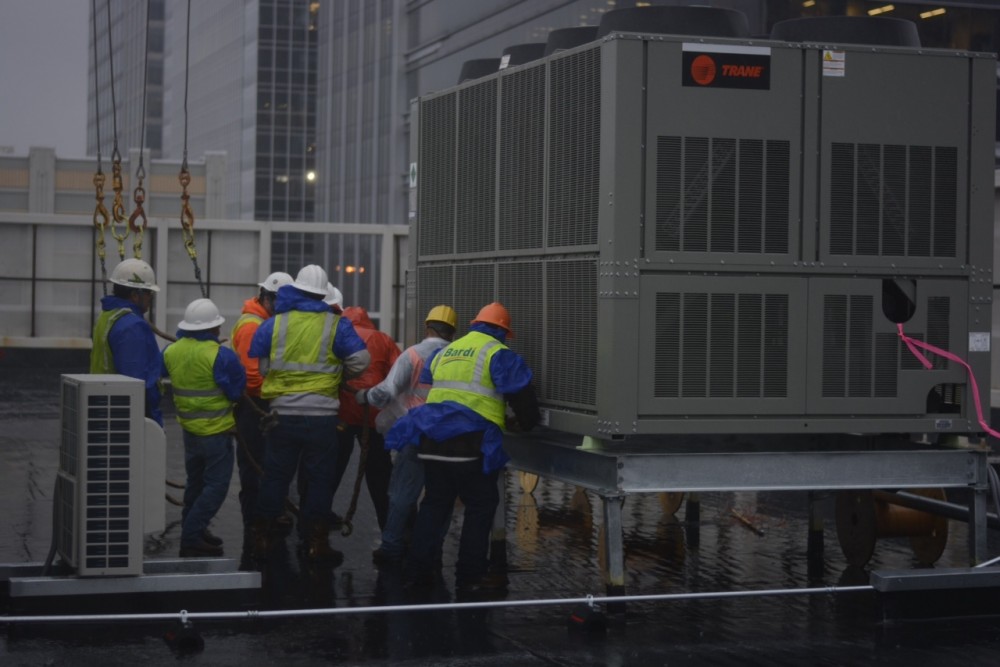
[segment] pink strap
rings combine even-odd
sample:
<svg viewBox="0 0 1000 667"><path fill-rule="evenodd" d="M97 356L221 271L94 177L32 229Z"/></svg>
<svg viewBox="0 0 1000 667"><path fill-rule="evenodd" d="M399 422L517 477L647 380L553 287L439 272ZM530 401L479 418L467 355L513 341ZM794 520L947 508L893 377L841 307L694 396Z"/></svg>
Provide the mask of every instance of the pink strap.
<svg viewBox="0 0 1000 667"><path fill-rule="evenodd" d="M957 363L964 367L968 374L970 381L979 424L988 433L994 437L1000 438L1000 433L992 429L984 419L977 382L971 368L965 361L954 354L942 349L919 340L908 337L903 331L902 324L897 324L897 330L899 336L914 356L928 369L934 366L918 348L923 349Z"/></svg>

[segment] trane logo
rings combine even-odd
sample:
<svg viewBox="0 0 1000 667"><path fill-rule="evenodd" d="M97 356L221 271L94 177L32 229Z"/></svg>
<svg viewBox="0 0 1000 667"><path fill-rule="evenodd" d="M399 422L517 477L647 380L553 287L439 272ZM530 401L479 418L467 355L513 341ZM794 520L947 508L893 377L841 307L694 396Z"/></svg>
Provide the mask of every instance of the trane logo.
<svg viewBox="0 0 1000 667"><path fill-rule="evenodd" d="M689 58L689 65L685 85L723 87L756 88L769 88L769 58L746 54L711 54L701 53Z"/></svg>
<svg viewBox="0 0 1000 667"><path fill-rule="evenodd" d="M764 70L763 66L729 65L722 65L722 72L723 76L750 78L760 78Z"/></svg>

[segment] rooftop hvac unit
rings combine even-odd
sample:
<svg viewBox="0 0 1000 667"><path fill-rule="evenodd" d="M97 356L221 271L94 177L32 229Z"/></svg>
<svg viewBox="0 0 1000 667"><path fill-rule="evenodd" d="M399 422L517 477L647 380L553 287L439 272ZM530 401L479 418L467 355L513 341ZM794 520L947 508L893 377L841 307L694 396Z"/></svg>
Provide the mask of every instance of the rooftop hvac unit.
<svg viewBox="0 0 1000 667"><path fill-rule="evenodd" d="M143 477L145 447L144 382L119 375L96 375L63 375L61 394L61 439L56 494L55 540L59 554L81 576L142 575L144 518Z"/></svg>
<svg viewBox="0 0 1000 667"><path fill-rule="evenodd" d="M655 7L654 13L616 10L606 16L644 18L639 28L615 18L591 41L417 99L410 147L420 174L412 191L408 321L439 303L451 303L466 322L485 304L498 299L509 308L518 337L509 344L528 360L550 428L610 440L669 434L980 432L976 403L988 405L992 277L995 58L986 54L915 48L907 34L863 46L838 37L840 28L808 40L812 25L786 27L781 40L746 37L746 22L710 8ZM936 355L925 369L899 333L950 352L970 366Z"/></svg>

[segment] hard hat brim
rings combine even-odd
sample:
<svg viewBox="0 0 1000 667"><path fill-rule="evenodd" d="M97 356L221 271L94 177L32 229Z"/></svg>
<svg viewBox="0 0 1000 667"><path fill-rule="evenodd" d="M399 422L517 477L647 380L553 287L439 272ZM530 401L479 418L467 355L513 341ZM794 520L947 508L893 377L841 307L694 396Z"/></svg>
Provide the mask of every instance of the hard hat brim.
<svg viewBox="0 0 1000 667"><path fill-rule="evenodd" d="M301 291L317 295L325 296L327 293L325 289L321 290L298 282L292 282L291 286Z"/></svg>
<svg viewBox="0 0 1000 667"><path fill-rule="evenodd" d="M108 280L113 284L120 285L126 287L154 292L159 292L160 290L158 286L154 284L140 284L127 282L113 279Z"/></svg>
<svg viewBox="0 0 1000 667"><path fill-rule="evenodd" d="M206 323L189 323L183 320L178 325L178 329L189 331L198 331L209 330L219 326L225 322L225 318L220 315L216 318Z"/></svg>

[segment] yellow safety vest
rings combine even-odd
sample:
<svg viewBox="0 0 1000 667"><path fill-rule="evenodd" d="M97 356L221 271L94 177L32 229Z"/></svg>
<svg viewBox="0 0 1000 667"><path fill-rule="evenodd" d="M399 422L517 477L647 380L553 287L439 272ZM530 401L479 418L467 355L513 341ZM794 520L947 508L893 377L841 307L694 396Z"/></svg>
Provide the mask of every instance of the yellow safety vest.
<svg viewBox="0 0 1000 667"><path fill-rule="evenodd" d="M214 380L213 370L220 346L216 340L199 340L192 338L181 338L165 349L163 354L164 362L173 384L173 396L179 422L185 430L198 435L213 435L227 431L235 426L231 402Z"/></svg>
<svg viewBox="0 0 1000 667"><path fill-rule="evenodd" d="M490 373L490 361L497 352L508 348L498 340L484 333L473 331L445 347L434 358L431 365L433 383L427 398L427 403L437 403L449 400L468 407L486 419L498 425L502 430L505 426L505 402L502 394L497 392Z"/></svg>
<svg viewBox="0 0 1000 667"><path fill-rule="evenodd" d="M123 316L131 312L130 308L121 308L113 310L102 311L95 324L90 359L90 374L113 374L117 372L114 363L113 355L110 348L109 335L114 324Z"/></svg>
<svg viewBox="0 0 1000 667"><path fill-rule="evenodd" d="M333 353L333 343L340 316L331 313L298 311L294 310L275 316L272 334L269 369L262 386L261 397L267 400L283 395L313 393L337 399L342 373L342 366Z"/></svg>

